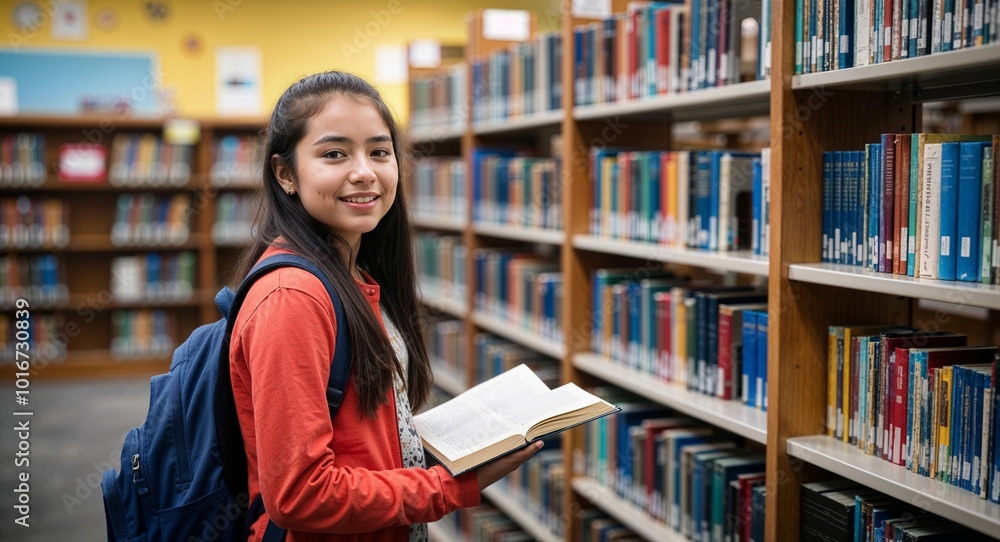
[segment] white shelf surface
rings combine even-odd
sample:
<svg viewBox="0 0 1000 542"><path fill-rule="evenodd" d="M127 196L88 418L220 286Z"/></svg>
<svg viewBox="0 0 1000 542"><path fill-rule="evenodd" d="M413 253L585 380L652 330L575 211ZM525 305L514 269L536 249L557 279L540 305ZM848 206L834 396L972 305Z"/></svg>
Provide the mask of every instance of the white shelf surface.
<svg viewBox="0 0 1000 542"><path fill-rule="evenodd" d="M447 526L442 522L436 522L428 524L428 531L430 542L462 542L463 538L457 534L451 526Z"/></svg>
<svg viewBox="0 0 1000 542"><path fill-rule="evenodd" d="M565 238L565 231L537 228L532 228L514 225L481 223L474 223L472 230L477 234L494 237L556 245L562 245Z"/></svg>
<svg viewBox="0 0 1000 542"><path fill-rule="evenodd" d="M946 75L979 70L992 71L994 80L1000 67L1000 43L871 65L793 76L792 89L800 89L824 87L847 87L868 86L874 88L893 88L905 83L919 83L932 79L939 79Z"/></svg>
<svg viewBox="0 0 1000 542"><path fill-rule="evenodd" d="M420 277L418 284L418 293L420 301L424 304L436 310L449 314L458 318L464 318L467 312L465 304L466 302L465 293L452 286L446 287L442 287L439 282L427 277Z"/></svg>
<svg viewBox="0 0 1000 542"><path fill-rule="evenodd" d="M491 135L533 130L544 128L555 128L561 125L563 113L561 109L526 116L497 120L482 121L473 123L473 133L477 135Z"/></svg>
<svg viewBox="0 0 1000 542"><path fill-rule="evenodd" d="M576 368L622 388L631 391L678 411L759 443L767 444L767 412L749 407L738 401L721 399L690 390L677 384L665 382L614 362L604 356L593 353L581 353L574 356L573 363Z"/></svg>
<svg viewBox="0 0 1000 542"><path fill-rule="evenodd" d="M522 529L534 537L538 542L561 542L562 538L550 531L544 523L522 504L523 500L510 494L505 490L494 485L487 488L482 492L493 504L520 525Z"/></svg>
<svg viewBox="0 0 1000 542"><path fill-rule="evenodd" d="M862 484L933 513L992 536L997 536L1000 531L1000 505L982 499L976 494L911 472L902 467L864 453L859 449L825 435L788 438L787 443L787 454Z"/></svg>
<svg viewBox="0 0 1000 542"><path fill-rule="evenodd" d="M466 128L462 125L457 125L444 124L442 125L433 125L414 128L408 131L411 143L416 144L434 142L440 142L460 139L464 133Z"/></svg>
<svg viewBox="0 0 1000 542"><path fill-rule="evenodd" d="M523 329L520 325L476 310L473 314L473 322L486 330L544 354L560 360L565 354L565 346L561 343L546 339L536 334Z"/></svg>
<svg viewBox="0 0 1000 542"><path fill-rule="evenodd" d="M413 225L417 227L460 232L466 227L466 221L461 219L457 219L450 217L438 217L414 214L412 220Z"/></svg>
<svg viewBox="0 0 1000 542"><path fill-rule="evenodd" d="M723 252L683 248L651 243L608 238L589 235L574 235L572 245L579 249L656 261L695 266L718 270L764 276L768 275L769 262L767 256L756 255L749 251L737 251Z"/></svg>
<svg viewBox="0 0 1000 542"><path fill-rule="evenodd" d="M653 519L630 503L620 498L614 491L587 477L575 477L572 481L572 487L577 494L585 498L619 521L637 534L650 541L661 542L687 542L686 538L663 523Z"/></svg>
<svg viewBox="0 0 1000 542"><path fill-rule="evenodd" d="M764 114L769 110L771 81L762 80L681 93L669 94L631 101L579 106L574 106L573 117L578 120L590 120L621 116L639 115L669 112L677 120L693 120L723 116Z"/></svg>
<svg viewBox="0 0 1000 542"><path fill-rule="evenodd" d="M455 374L450 370L444 366L443 362L439 362L436 360L432 360L432 368L434 380L434 385L440 388L452 396L456 396L467 390L462 376Z"/></svg>
<svg viewBox="0 0 1000 542"><path fill-rule="evenodd" d="M946 281L917 278L907 276L876 272L864 268L839 264L817 263L815 264L794 264L789 266L789 279L797 281L882 293L907 297L928 299L956 304L1000 310L1000 285L994 285L957 281Z"/></svg>

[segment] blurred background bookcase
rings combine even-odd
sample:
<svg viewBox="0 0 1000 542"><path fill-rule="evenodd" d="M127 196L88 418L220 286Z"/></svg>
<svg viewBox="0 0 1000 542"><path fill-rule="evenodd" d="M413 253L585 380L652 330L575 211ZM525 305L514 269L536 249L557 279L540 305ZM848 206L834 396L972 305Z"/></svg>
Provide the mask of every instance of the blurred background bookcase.
<svg viewBox="0 0 1000 542"><path fill-rule="evenodd" d="M12 318L15 298L26 298L33 314L33 346L48 345L40 374L46 377L102 377L155 374L167 370L173 348L196 327L220 317L214 301L215 292L233 279L232 262L248 235L247 220L252 158L262 119L193 120L201 136L190 145L169 145L163 135L167 119L140 119L107 114L88 117L13 117L0 119L0 132L7 141L30 141L30 145L4 161L7 166L18 161L33 163L36 174L31 178L9 175L0 193L4 206L4 312ZM103 156L92 169L96 175L60 171L60 152L64 161L73 162L79 149Z"/></svg>
<svg viewBox="0 0 1000 542"><path fill-rule="evenodd" d="M484 57L499 50L517 51L519 41L485 40L481 11L470 15L464 65L465 88L438 119L412 128L410 135L419 157L455 161L446 177L454 200L447 219L417 218L418 231L431 237L425 249L432 255L436 236L449 236L448 247L458 244L466 261L446 272L461 281L461 287L442 290L436 278L423 287L423 300L432 313L446 313L459 334L451 349L469 361L435 367L439 380L452 396L482 379L476 364L477 334L489 333L558 361L561 380L588 386L613 386L743 438L747 446L766 453L765 540L797 540L800 534L800 484L839 475L994 537L1000 536L1000 505L869 456L825 434L829 327L846 323L922 326L935 319L969 336L969 344L1000 344L1000 289L996 286L911 278L821 262L822 152L862 147L887 132L947 131L996 134L996 113L987 100L948 105L941 101L995 95L1000 63L1000 44L878 64L810 74L795 74L796 18L793 4L766 3L770 22L770 77L711 88L608 103L577 103L577 62L575 30L601 18L577 17L573 2L566 0L561 11L561 59L557 107L524 107L526 98L515 95L499 115L489 107L492 88L478 77ZM767 291L767 410L762 410L700 394L633 369L593 351L593 270L630 266L672 270L695 277L713 277L718 284L754 286ZM700 250L592 235L590 211L594 195L591 150L595 145L627 149L721 148L736 151L770 148L770 236L763 254ZM573 430L562 436L561 501L555 520L497 488L486 495L537 540L581 540L580 519L594 506L646 540L685 540L683 536L583 473L584 430ZM537 227L494 220L488 204L481 205L475 179L483 154L496 149L519 150L537 159L559 157L556 172L561 208L557 227ZM477 283L477 252L512 248L555 265L561 283L559 334L490 310ZM626 12L627 2L612 1L612 13ZM451 537L445 529L434 531L441 540ZM934 126L922 126L923 118L935 118ZM532 42L543 41L531 25Z"/></svg>

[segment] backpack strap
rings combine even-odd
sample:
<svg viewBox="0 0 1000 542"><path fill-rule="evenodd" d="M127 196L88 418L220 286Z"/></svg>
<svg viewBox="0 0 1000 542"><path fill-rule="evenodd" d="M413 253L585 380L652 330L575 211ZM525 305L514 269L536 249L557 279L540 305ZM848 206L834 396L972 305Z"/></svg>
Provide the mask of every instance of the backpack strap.
<svg viewBox="0 0 1000 542"><path fill-rule="evenodd" d="M321 280L333 304L337 328L337 337L326 395L331 417L335 417L343 401L350 370L350 336L347 326L347 320L341 300L330 281L319 267L309 260L294 254L279 254L265 259L255 266L244 280L236 294L232 305L238 310L251 286L258 278L279 267L296 267L308 271ZM230 312L228 328L235 322L235 314Z"/></svg>
<svg viewBox="0 0 1000 542"><path fill-rule="evenodd" d="M273 270L283 267L296 267L310 272L322 282L333 304L337 329L337 337L326 394L331 417L335 417L343 401L350 372L350 337L346 315L340 298L329 279L316 264L300 256L293 254L280 254L269 257L255 265L234 294L229 289L223 289L216 297L216 302L226 319L226 331L220 351L220 360L215 397L215 417L225 482L234 496L248 495L246 456L233 398L229 360L229 346L237 314L251 287L259 278ZM249 535L249 528L264 511L262 498L258 496L248 509L244 534ZM265 542L279 542L285 539L285 531L269 520L265 533Z"/></svg>

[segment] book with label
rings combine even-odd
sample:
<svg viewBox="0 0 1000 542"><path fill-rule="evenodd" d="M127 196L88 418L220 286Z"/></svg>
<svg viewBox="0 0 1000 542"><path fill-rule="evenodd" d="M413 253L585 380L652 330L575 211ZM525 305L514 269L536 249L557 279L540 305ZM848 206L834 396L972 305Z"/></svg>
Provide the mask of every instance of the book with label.
<svg viewBox="0 0 1000 542"><path fill-rule="evenodd" d="M618 411L619 408L570 383L551 390L525 365L520 365L470 389L451 400L414 417L414 423L426 449L455 476L506 454L524 447L537 440Z"/></svg>

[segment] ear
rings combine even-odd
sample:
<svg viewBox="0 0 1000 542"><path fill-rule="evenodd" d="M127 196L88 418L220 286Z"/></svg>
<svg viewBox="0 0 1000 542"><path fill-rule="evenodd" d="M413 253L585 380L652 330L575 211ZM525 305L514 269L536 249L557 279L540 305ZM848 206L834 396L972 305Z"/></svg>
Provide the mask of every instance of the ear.
<svg viewBox="0 0 1000 542"><path fill-rule="evenodd" d="M280 188L287 193L291 193L295 191L295 182L292 170L289 166L277 153L271 156L271 168L280 185Z"/></svg>

